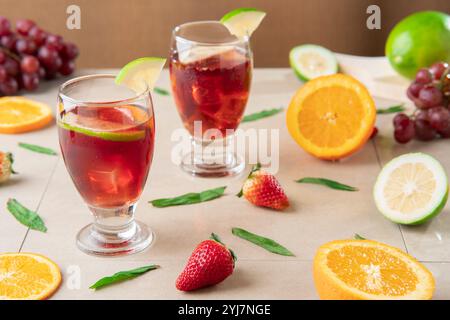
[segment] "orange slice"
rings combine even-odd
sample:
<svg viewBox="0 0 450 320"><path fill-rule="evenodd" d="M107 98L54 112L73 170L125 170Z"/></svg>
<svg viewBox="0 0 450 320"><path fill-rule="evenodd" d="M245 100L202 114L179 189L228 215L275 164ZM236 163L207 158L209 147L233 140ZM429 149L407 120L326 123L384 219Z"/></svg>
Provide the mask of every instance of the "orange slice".
<svg viewBox="0 0 450 320"><path fill-rule="evenodd" d="M347 300L361 299L365 300L382 299L418 299L422 300L431 299L435 288L435 282L431 273L420 263L416 259L396 248L372 240L341 240L327 243L319 248L314 259L314 282L320 299Z"/></svg>
<svg viewBox="0 0 450 320"><path fill-rule="evenodd" d="M332 75L319 77L308 82L296 92L290 103L287 113L287 125L289 132L296 142L307 152L321 159L333 160L342 158L351 154L361 148L370 137L375 123L376 111L374 102L367 89L358 81L350 76L341 74Z"/></svg>
<svg viewBox="0 0 450 320"><path fill-rule="evenodd" d="M46 257L37 254L27 253L6 253L0 255L0 300L4 299L25 300L41 300L46 298L53 294L59 286L61 282L61 274L57 265Z"/></svg>
<svg viewBox="0 0 450 320"><path fill-rule="evenodd" d="M52 120L52 113L50 107L45 104L22 97L2 97L0 100L0 133L6 133L10 134L19 133L35 130L45 126Z"/></svg>

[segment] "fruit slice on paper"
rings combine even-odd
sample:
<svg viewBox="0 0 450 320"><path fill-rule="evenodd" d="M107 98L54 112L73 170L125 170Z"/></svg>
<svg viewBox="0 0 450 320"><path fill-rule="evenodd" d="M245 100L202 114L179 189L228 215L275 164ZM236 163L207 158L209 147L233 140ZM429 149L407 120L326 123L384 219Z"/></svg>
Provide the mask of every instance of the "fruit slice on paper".
<svg viewBox="0 0 450 320"><path fill-rule="evenodd" d="M252 8L240 8L232 11L223 16L220 21L227 27L230 33L241 39L247 36L250 37L252 34L258 27L264 18L266 14L265 12Z"/></svg>
<svg viewBox="0 0 450 320"><path fill-rule="evenodd" d="M309 81L297 91L291 101L287 111L287 125L289 132L296 142L307 152L321 159L333 160L342 158L355 152L363 146L372 134L376 116L375 104L367 89L358 81L350 76L341 74L323 76Z"/></svg>
<svg viewBox="0 0 450 320"><path fill-rule="evenodd" d="M420 263L414 258L398 249L379 242L368 240L339 240L324 244L318 250L314 259L314 265L313 269L315 286L320 298L328 300L348 300L409 299L426 300L431 299L435 288L435 282L432 274Z"/></svg>
<svg viewBox="0 0 450 320"><path fill-rule="evenodd" d="M37 254L27 253L6 253L0 255L0 300L5 299L14 299L41 300L46 298L53 294L59 286L61 282L61 274L57 265L46 257Z"/></svg>
<svg viewBox="0 0 450 320"><path fill-rule="evenodd" d="M331 51L318 45L307 44L292 48L289 54L289 58L290 64L295 73L300 80L307 81L321 76L334 74L338 72L338 64L335 56Z"/></svg>
<svg viewBox="0 0 450 320"><path fill-rule="evenodd" d="M43 127L52 121L52 112L50 107L45 104L22 97L2 97L0 100L0 133L5 133L12 134L25 132L35 130Z"/></svg>
<svg viewBox="0 0 450 320"><path fill-rule="evenodd" d="M385 165L381 171L374 186L374 197L376 205L379 211L390 220L397 223L406 224L419 224L428 220L441 212L446 203L448 195L448 180L445 170L437 160L430 156L422 153L410 153L395 158Z"/></svg>
<svg viewBox="0 0 450 320"><path fill-rule="evenodd" d="M122 84L126 86L134 91L138 93L142 93L147 87L152 90L165 64L166 59L157 57L144 57L132 61L127 64L122 68L118 74L115 79L116 84Z"/></svg>

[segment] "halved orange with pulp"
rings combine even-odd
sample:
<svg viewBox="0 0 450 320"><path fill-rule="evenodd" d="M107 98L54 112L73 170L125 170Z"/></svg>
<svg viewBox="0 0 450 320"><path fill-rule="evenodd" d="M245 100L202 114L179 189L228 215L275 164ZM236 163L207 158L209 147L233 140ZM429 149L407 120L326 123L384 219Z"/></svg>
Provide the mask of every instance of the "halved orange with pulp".
<svg viewBox="0 0 450 320"><path fill-rule="evenodd" d="M368 240L340 240L327 243L319 248L314 259L314 282L320 299L342 300L409 299L415 299L422 300L431 299L435 288L435 282L432 274L420 263L413 257L398 249L379 242Z"/></svg>
<svg viewBox="0 0 450 320"><path fill-rule="evenodd" d="M50 107L45 104L22 97L8 97L10 96L0 98L0 133L10 133L8 134L20 133L38 129L47 125L52 119L52 112Z"/></svg>
<svg viewBox="0 0 450 320"><path fill-rule="evenodd" d="M351 76L342 74L323 76L309 81L297 91L290 103L287 113L287 125L289 132L296 142L307 152L319 158L329 160L340 159L353 153L362 147L370 137L374 126L376 115L375 103L365 86Z"/></svg>

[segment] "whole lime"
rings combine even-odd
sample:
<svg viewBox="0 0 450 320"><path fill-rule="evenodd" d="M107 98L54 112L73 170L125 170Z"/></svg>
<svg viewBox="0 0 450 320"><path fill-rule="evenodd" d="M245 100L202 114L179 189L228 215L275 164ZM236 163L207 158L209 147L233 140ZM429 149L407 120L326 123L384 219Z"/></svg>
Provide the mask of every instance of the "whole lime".
<svg viewBox="0 0 450 320"><path fill-rule="evenodd" d="M413 78L419 68L431 66L434 62L441 61L450 62L450 16L444 13L435 11L421 11L413 14L403 19L391 30L386 43L386 54L393 68L402 75L408 78Z"/></svg>

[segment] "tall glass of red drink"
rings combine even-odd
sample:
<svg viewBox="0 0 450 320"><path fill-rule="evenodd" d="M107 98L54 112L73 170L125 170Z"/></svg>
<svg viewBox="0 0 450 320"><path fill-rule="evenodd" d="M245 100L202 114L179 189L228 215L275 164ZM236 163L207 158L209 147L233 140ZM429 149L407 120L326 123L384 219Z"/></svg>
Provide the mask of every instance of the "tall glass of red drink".
<svg viewBox="0 0 450 320"><path fill-rule="evenodd" d="M92 75L73 79L63 84L59 90L57 117L60 146L66 167L78 191L94 216L94 222L81 230L77 237L77 245L81 250L90 254L103 255L117 255L138 252L149 246L154 236L147 226L134 220L134 211L146 181L152 161L155 129L151 96L148 89L137 94L126 87L115 84L113 75Z"/></svg>
<svg viewBox="0 0 450 320"><path fill-rule="evenodd" d="M230 33L226 27L217 21L198 21L184 24L176 27L173 32L170 59L170 74L172 89L179 114L184 125L192 137L192 152L183 156L181 164L182 169L193 175L211 177L232 175L241 172L245 166L242 157L230 151L228 147L230 141L243 116L249 94L252 72L252 54L249 44L249 38L239 39Z"/></svg>

